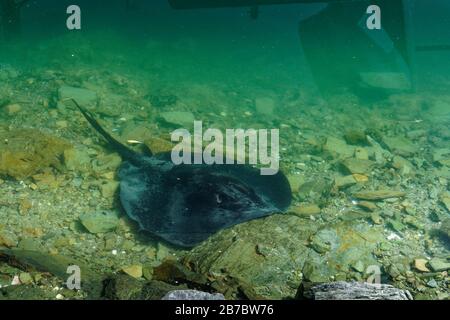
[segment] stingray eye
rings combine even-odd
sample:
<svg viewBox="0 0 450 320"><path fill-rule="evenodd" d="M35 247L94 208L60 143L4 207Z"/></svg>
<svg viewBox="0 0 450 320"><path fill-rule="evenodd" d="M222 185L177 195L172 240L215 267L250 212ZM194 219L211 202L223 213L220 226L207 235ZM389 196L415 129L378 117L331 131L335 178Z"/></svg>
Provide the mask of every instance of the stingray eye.
<svg viewBox="0 0 450 320"><path fill-rule="evenodd" d="M220 195L219 194L215 194L216 201L219 205L220 204L222 203L222 199Z"/></svg>

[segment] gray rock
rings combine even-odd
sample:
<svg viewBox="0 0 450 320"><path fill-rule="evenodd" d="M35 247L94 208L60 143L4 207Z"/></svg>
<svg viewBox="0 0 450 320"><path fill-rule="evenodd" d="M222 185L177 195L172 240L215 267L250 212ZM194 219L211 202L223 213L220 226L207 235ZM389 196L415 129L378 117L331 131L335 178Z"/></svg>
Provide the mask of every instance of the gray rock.
<svg viewBox="0 0 450 320"><path fill-rule="evenodd" d="M347 175L349 176L339 177L335 178L335 187L339 188L343 188L356 184L357 182L353 175Z"/></svg>
<svg viewBox="0 0 450 320"><path fill-rule="evenodd" d="M376 191L363 191L353 194L355 198L363 200L376 201L394 198L401 198L407 195L406 194L406 193L401 191L389 190L378 190Z"/></svg>
<svg viewBox="0 0 450 320"><path fill-rule="evenodd" d="M187 253L182 259L185 264L193 266L198 273L233 277L241 280L254 290L256 294L264 298L273 299L280 299L294 296L302 280L317 283L329 282L337 275L347 271L359 260L366 266L376 265L377 261L372 253L384 238L381 225L374 227L365 222L344 222L325 227L319 230L317 224L294 215L274 215L267 218L251 221L220 232ZM325 253L319 253L311 247L311 240L322 244L316 248Z"/></svg>
<svg viewBox="0 0 450 320"><path fill-rule="evenodd" d="M440 272L450 270L450 263L443 260L443 259L438 258L434 258L429 261L429 264L432 270L436 272Z"/></svg>
<svg viewBox="0 0 450 320"><path fill-rule="evenodd" d="M190 112L183 112L178 111L174 112L164 112L160 114L161 118L166 122L171 124L174 125L185 127L191 127L193 124L195 120L195 116Z"/></svg>
<svg viewBox="0 0 450 320"><path fill-rule="evenodd" d="M388 146L389 150L395 154L402 156L408 157L418 152L419 148L415 145L408 139L403 137L385 137L384 139L383 137L383 142Z"/></svg>
<svg viewBox="0 0 450 320"><path fill-rule="evenodd" d="M315 286L311 289L314 300L413 300L413 299L409 291L398 289L390 285L382 284L375 284L352 282L336 282L334 283L328 283Z"/></svg>
<svg viewBox="0 0 450 320"><path fill-rule="evenodd" d="M60 100L71 99L75 99L80 105L89 106L96 105L98 98L96 93L87 89L67 86L62 86L59 90L58 92Z"/></svg>
<svg viewBox="0 0 450 320"><path fill-rule="evenodd" d="M347 145L347 143L343 140L336 138L332 137L328 137L326 142L323 148L324 153L330 155L334 158L349 158L353 156L355 152L355 148L356 147Z"/></svg>
<svg viewBox="0 0 450 320"><path fill-rule="evenodd" d="M119 222L119 219L116 213L111 211L100 211L98 212L90 213L80 216L80 221L83 225L89 232L94 234L101 233L109 232L115 230Z"/></svg>
<svg viewBox="0 0 450 320"><path fill-rule="evenodd" d="M343 161L342 164L347 171L351 174L366 174L370 173L375 164L373 161L369 160L363 160L352 158L350 158Z"/></svg>
<svg viewBox="0 0 450 320"><path fill-rule="evenodd" d="M15 234L8 230L4 230L0 229L0 247L5 247L9 248L17 246L18 241L18 237Z"/></svg>
<svg viewBox="0 0 450 320"><path fill-rule="evenodd" d="M193 290L176 290L178 291L173 291L166 294L162 299L163 300L225 300L225 297L221 294L212 294L204 292Z"/></svg>

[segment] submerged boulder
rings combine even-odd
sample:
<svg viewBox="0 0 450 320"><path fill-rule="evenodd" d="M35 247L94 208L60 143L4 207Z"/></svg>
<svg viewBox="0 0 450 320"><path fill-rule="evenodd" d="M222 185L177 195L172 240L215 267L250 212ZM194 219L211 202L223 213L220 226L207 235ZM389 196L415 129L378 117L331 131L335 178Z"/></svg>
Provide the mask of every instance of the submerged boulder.
<svg viewBox="0 0 450 320"><path fill-rule="evenodd" d="M316 282L328 282L338 275L345 277L356 263L362 264L364 268L377 263L372 253L375 249L377 244L383 239L381 227L374 228L364 223L345 222L319 229L314 222L292 215L280 214L242 224L220 232L186 254L184 258L184 263L190 266L198 273L225 277L229 276L241 280L246 283L254 290L256 294L264 298L275 299L291 298L295 296L298 287L302 281Z"/></svg>

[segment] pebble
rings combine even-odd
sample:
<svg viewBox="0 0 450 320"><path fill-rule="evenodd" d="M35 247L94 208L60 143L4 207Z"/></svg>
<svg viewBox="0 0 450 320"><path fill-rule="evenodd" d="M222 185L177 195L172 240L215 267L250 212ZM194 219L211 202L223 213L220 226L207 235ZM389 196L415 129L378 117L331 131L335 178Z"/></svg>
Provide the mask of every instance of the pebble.
<svg viewBox="0 0 450 320"><path fill-rule="evenodd" d="M449 263L442 259L438 258L434 258L429 261L429 265L431 269L435 272L441 272L446 271L450 269L450 263Z"/></svg>
<svg viewBox="0 0 450 320"><path fill-rule="evenodd" d="M414 262L414 267L418 270L422 272L430 272L430 271L426 266L426 265L428 261L425 259L415 259Z"/></svg>
<svg viewBox="0 0 450 320"><path fill-rule="evenodd" d="M115 181L108 181L106 182L100 186L100 190L103 197L106 198L110 198L114 197L115 194L119 187L119 182Z"/></svg>
<svg viewBox="0 0 450 320"><path fill-rule="evenodd" d="M10 104L5 107L5 109L8 115L13 115L20 112L22 109L22 107L18 104Z"/></svg>
<svg viewBox="0 0 450 320"><path fill-rule="evenodd" d="M356 184L357 182L352 174L347 176L341 177L337 177L334 182L336 187L339 188L343 188Z"/></svg>
<svg viewBox="0 0 450 320"><path fill-rule="evenodd" d="M358 201L358 206L369 211L374 211L378 209L378 207L373 202L365 201L360 201L359 203Z"/></svg>
<svg viewBox="0 0 450 320"><path fill-rule="evenodd" d="M143 275L143 269L142 265L131 265L133 266L129 266L122 269L123 272L129 275L134 278L138 279L142 277Z"/></svg>
<svg viewBox="0 0 450 320"><path fill-rule="evenodd" d="M22 284L29 284L33 282L33 278L32 277L29 273L24 272L19 275L19 279Z"/></svg>
<svg viewBox="0 0 450 320"><path fill-rule="evenodd" d="M175 111L173 112L164 112L160 114L161 118L166 122L177 126L185 127L189 127L193 125L195 120L195 116L190 112L181 112Z"/></svg>
<svg viewBox="0 0 450 320"><path fill-rule="evenodd" d="M4 230L0 230L0 247L2 246L10 248L16 246L18 241L16 235L10 232L11 231Z"/></svg>
<svg viewBox="0 0 450 320"><path fill-rule="evenodd" d="M374 212L372 213L371 214L371 219L374 224L381 225L383 222L383 220L379 214L380 213Z"/></svg>
<svg viewBox="0 0 450 320"><path fill-rule="evenodd" d="M116 213L111 211L100 211L98 212L90 213L80 216L80 221L85 228L91 233L95 234L100 233L104 233L112 231L116 229L119 223L119 219Z"/></svg>
<svg viewBox="0 0 450 320"><path fill-rule="evenodd" d="M406 193L401 191L381 190L377 190L379 191L365 191L359 192L354 194L354 197L359 199L366 200L372 200L372 201L388 199L393 198L400 198L405 197Z"/></svg>
<svg viewBox="0 0 450 320"><path fill-rule="evenodd" d="M427 286L431 287L432 288L437 288L438 286L438 284L435 279L431 279L431 280L427 282Z"/></svg>
<svg viewBox="0 0 450 320"><path fill-rule="evenodd" d="M307 216L316 215L321 213L321 211L320 207L314 204L307 204L303 205L300 205L293 208L292 212L297 215L302 216Z"/></svg>

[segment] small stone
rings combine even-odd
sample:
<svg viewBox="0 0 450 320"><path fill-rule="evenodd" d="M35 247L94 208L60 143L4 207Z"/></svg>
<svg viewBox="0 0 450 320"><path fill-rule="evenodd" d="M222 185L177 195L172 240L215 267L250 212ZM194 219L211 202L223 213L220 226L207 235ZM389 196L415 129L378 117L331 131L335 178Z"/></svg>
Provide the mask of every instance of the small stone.
<svg viewBox="0 0 450 320"><path fill-rule="evenodd" d="M80 221L85 228L91 233L95 234L100 233L104 233L112 231L116 229L119 223L119 219L115 212L109 211L98 211L100 212L91 213L80 216Z"/></svg>
<svg viewBox="0 0 450 320"><path fill-rule="evenodd" d="M369 177L365 176L367 175L359 174L354 174L352 175L353 177L356 181L356 182L360 183L364 183L369 181Z"/></svg>
<svg viewBox="0 0 450 320"><path fill-rule="evenodd" d="M349 158L353 156L355 152L355 147L347 145L348 144L344 141L333 137L328 137L326 142L323 148L324 152L329 154L334 158Z"/></svg>
<svg viewBox="0 0 450 320"><path fill-rule="evenodd" d="M392 166L399 171L401 175L409 175L414 172L413 171L414 166L413 165L411 162L400 156L395 156L393 159Z"/></svg>
<svg viewBox="0 0 450 320"><path fill-rule="evenodd" d="M339 189L343 188L356 184L357 182L353 176L354 175L347 175L349 176L339 177L335 178L335 182L334 183L335 187L339 188Z"/></svg>
<svg viewBox="0 0 450 320"><path fill-rule="evenodd" d="M21 249L29 251L39 251L43 250L42 245L38 240L30 238L24 238L18 243L18 247Z"/></svg>
<svg viewBox="0 0 450 320"><path fill-rule="evenodd" d="M383 220L379 214L380 213L374 212L372 213L371 214L371 219L374 224L381 225L383 222Z"/></svg>
<svg viewBox="0 0 450 320"><path fill-rule="evenodd" d="M8 115L10 115L10 116L20 112L22 109L22 107L18 104L10 104L6 106L5 109Z"/></svg>
<svg viewBox="0 0 450 320"><path fill-rule="evenodd" d="M114 180L115 176L116 176L115 172L109 172L102 174L102 177L108 180Z"/></svg>
<svg viewBox="0 0 450 320"><path fill-rule="evenodd" d="M365 144L367 143L367 139L366 135L363 131L357 130L351 130L347 132L346 133L344 136L345 139L348 144L355 145Z"/></svg>
<svg viewBox="0 0 450 320"><path fill-rule="evenodd" d="M291 187L292 192L294 193L298 192L300 187L305 181L305 180L304 176L300 175L288 175L287 178Z"/></svg>
<svg viewBox="0 0 450 320"><path fill-rule="evenodd" d="M373 161L367 160L362 160L354 158L350 158L343 161L342 164L348 173L353 174L366 174L370 173L375 164Z"/></svg>
<svg viewBox="0 0 450 320"><path fill-rule="evenodd" d="M100 190L103 197L106 198L110 198L114 197L115 194L119 187L120 183L116 181L107 181L100 186Z"/></svg>
<svg viewBox="0 0 450 320"><path fill-rule="evenodd" d="M432 288L437 288L438 286L438 284L435 279L431 279L431 280L427 282L427 286L431 287Z"/></svg>
<svg viewBox="0 0 450 320"><path fill-rule="evenodd" d="M426 266L426 265L428 261L425 259L415 259L414 262L414 266L418 271L425 272L430 272L430 271Z"/></svg>
<svg viewBox="0 0 450 320"><path fill-rule="evenodd" d="M0 247L4 247L11 248L17 246L18 240L16 236L14 234L7 230L1 230L0 228Z"/></svg>
<svg viewBox="0 0 450 320"><path fill-rule="evenodd" d="M26 199L21 199L19 203L19 212L23 215L27 213L32 209L33 205L33 204L30 200Z"/></svg>
<svg viewBox="0 0 450 320"><path fill-rule="evenodd" d="M400 222L396 220L392 219L390 219L388 223L388 224L393 230L397 232L401 232L406 229L406 226Z"/></svg>
<svg viewBox="0 0 450 320"><path fill-rule="evenodd" d="M420 222L418 219L413 216L406 216L405 218L404 216L403 223L404 223L409 225L416 229L420 229L418 230L424 229L424 227Z"/></svg>
<svg viewBox="0 0 450 320"><path fill-rule="evenodd" d="M58 91L60 100L68 100L72 99L76 100L79 104L85 106L89 106L96 105L98 98L96 93L87 89L67 86L63 86Z"/></svg>
<svg viewBox="0 0 450 320"><path fill-rule="evenodd" d="M29 273L23 272L24 273L20 273L19 278L20 282L23 284L29 284L33 282L33 278L32 277Z"/></svg>
<svg viewBox="0 0 450 320"><path fill-rule="evenodd" d="M155 260L156 258L156 249L151 247L152 248L148 248L145 252L146 259L147 258L151 260Z"/></svg>
<svg viewBox="0 0 450 320"><path fill-rule="evenodd" d="M170 256L170 249L166 246L160 242L159 242L157 246L156 256L156 260L159 261L163 261L166 257Z"/></svg>
<svg viewBox="0 0 450 320"><path fill-rule="evenodd" d="M403 137L384 137L383 142L388 146L389 150L395 154L402 156L407 157L411 156L419 151L419 148L410 141L410 140Z"/></svg>
<svg viewBox="0 0 450 320"><path fill-rule="evenodd" d="M175 145L171 142L161 138L155 137L148 137L144 142L145 145L155 154L163 153L167 152L171 152L174 146Z"/></svg>
<svg viewBox="0 0 450 320"><path fill-rule="evenodd" d="M373 202L365 201L360 201L359 203L358 201L358 206L369 211L374 211L378 209L378 207Z"/></svg>
<svg viewBox="0 0 450 320"><path fill-rule="evenodd" d="M131 250L135 247L135 243L133 241L129 240L125 240L122 245L122 249L128 251L126 250Z"/></svg>
<svg viewBox="0 0 450 320"><path fill-rule="evenodd" d="M192 127L194 123L195 119L195 116L190 112L186 112L176 111L174 112L164 112L160 114L161 118L166 122L173 125L184 127Z"/></svg>
<svg viewBox="0 0 450 320"><path fill-rule="evenodd" d="M443 260L443 259L438 258L434 258L429 261L429 265L431 269L435 272L439 272L446 271L450 269L450 263Z"/></svg>
<svg viewBox="0 0 450 320"><path fill-rule="evenodd" d="M129 266L122 269L123 272L136 279L142 278L143 274L143 269L142 265L131 265L133 266Z"/></svg>
<svg viewBox="0 0 450 320"><path fill-rule="evenodd" d="M143 267L143 276L146 280L151 281L153 278L153 268L150 266L147 266Z"/></svg>
<svg viewBox="0 0 450 320"><path fill-rule="evenodd" d="M320 207L314 204L307 204L303 205L300 205L293 208L292 212L297 215L302 216L307 216L316 215L321 213L321 211Z"/></svg>
<svg viewBox="0 0 450 320"><path fill-rule="evenodd" d="M359 192L354 194L354 197L360 199L365 200L369 200L373 201L382 200L393 198L401 198L407 195L406 194L405 192L398 191L384 190L379 190L377 191L365 191Z"/></svg>

